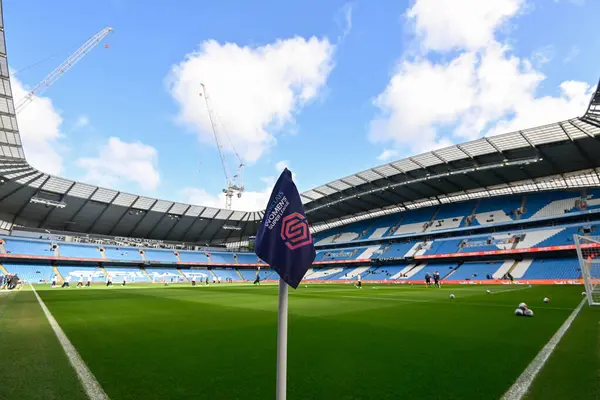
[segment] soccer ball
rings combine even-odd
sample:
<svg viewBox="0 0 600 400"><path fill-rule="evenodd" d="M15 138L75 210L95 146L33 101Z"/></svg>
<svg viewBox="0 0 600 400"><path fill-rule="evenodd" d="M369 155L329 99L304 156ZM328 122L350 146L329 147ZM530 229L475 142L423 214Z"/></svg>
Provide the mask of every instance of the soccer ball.
<svg viewBox="0 0 600 400"><path fill-rule="evenodd" d="M306 286L305 284L305 288L308 288L307 284Z"/></svg>
<svg viewBox="0 0 600 400"><path fill-rule="evenodd" d="M523 316L524 314L523 310L521 308L517 308L514 312L515 315L518 316Z"/></svg>
<svg viewBox="0 0 600 400"><path fill-rule="evenodd" d="M582 292L581 294L582 296L586 296L586 292Z"/></svg>
<svg viewBox="0 0 600 400"><path fill-rule="evenodd" d="M529 317L533 317L534 316L534 312L530 309L528 309L524 311L524 315Z"/></svg>
<svg viewBox="0 0 600 400"><path fill-rule="evenodd" d="M486 292L487 292L488 294L492 292L488 289Z"/></svg>
<svg viewBox="0 0 600 400"><path fill-rule="evenodd" d="M548 303L550 300L550 299L546 297L546 298L543 299L544 303Z"/></svg>
<svg viewBox="0 0 600 400"><path fill-rule="evenodd" d="M518 307L519 308L523 310L528 308L527 304L523 302L519 304Z"/></svg>
<svg viewBox="0 0 600 400"><path fill-rule="evenodd" d="M453 294L451 294L449 295L450 299L454 299L455 297L455 295Z"/></svg>

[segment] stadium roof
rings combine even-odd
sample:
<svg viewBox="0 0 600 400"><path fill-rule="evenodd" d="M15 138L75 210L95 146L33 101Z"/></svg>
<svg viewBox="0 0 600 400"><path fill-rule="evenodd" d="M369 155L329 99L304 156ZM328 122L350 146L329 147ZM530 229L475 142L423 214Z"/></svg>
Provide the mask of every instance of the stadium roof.
<svg viewBox="0 0 600 400"><path fill-rule="evenodd" d="M578 186L600 186L598 173L600 148L600 90L596 90L585 116L539 127L476 140L389 163L337 180L302 193L302 199L313 227L319 230L347 221L431 205L489 196ZM15 113L7 63L1 0L0 2L0 229L8 229L15 224L37 228L117 236L134 237L200 243L234 241L254 234L264 212L243 212L186 204L136 195L65 179L40 172L28 164L23 150Z"/></svg>

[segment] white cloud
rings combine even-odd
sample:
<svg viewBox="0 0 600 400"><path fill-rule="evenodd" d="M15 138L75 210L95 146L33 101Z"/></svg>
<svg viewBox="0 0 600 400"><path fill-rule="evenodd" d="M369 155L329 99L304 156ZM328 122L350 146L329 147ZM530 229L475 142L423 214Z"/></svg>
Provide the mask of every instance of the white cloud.
<svg viewBox="0 0 600 400"><path fill-rule="evenodd" d="M235 195L232 199L232 209L239 211L257 211L264 210L268 201L276 181L280 174L284 168L290 168L288 160L283 160L278 162L274 165L274 169L278 176L271 176L262 178L263 188L257 191L245 191L240 199ZM216 195L210 193L203 188L187 187L182 190L180 194L182 201L187 203L219 208L225 208L226 202L225 193L220 193ZM292 171L292 178L296 182L296 174Z"/></svg>
<svg viewBox="0 0 600 400"><path fill-rule="evenodd" d="M89 118L85 115L82 115L78 117L73 125L72 131L73 130L78 130L89 126L90 122Z"/></svg>
<svg viewBox="0 0 600 400"><path fill-rule="evenodd" d="M379 161L384 162L388 161L398 156L399 152L397 150L391 149L387 149L380 153L380 154L377 158Z"/></svg>
<svg viewBox="0 0 600 400"><path fill-rule="evenodd" d="M110 137L105 145L101 146L96 157L79 158L76 163L85 170L86 174L83 180L87 182L93 182L106 187L119 186L125 183L134 183L144 190L153 190L157 188L160 182L160 177L157 166L158 162L158 152L152 147L138 141L134 142L125 142L116 137Z"/></svg>
<svg viewBox="0 0 600 400"><path fill-rule="evenodd" d="M583 6L586 4L586 0L567 0L567 2L577 6ZM559 3L562 1L558 0L554 0L555 3Z"/></svg>
<svg viewBox="0 0 600 400"><path fill-rule="evenodd" d="M233 43L221 44L213 40L202 42L199 50L186 55L185 60L173 67L167 80L170 93L179 105L178 121L192 128L203 142L215 143L203 98L199 96L202 82L206 85L213 110L243 159L248 162L254 162L276 142L276 134L282 131L285 126L294 122L294 116L307 103L317 97L333 67L333 47L327 39L293 37L259 47L240 46Z"/></svg>
<svg viewBox="0 0 600 400"><path fill-rule="evenodd" d="M425 49L443 51L458 49L476 50L486 46L495 40L494 33L511 18L515 16L523 6L526 0L495 0L491 1L473 0L453 0L449 1L431 0L417 0L413 6L407 11L406 16L414 25L414 30L422 45Z"/></svg>
<svg viewBox="0 0 600 400"><path fill-rule="evenodd" d="M423 49L448 51L448 57L437 58L433 61L427 58L428 52L409 59L400 60L387 88L373 101L380 114L370 122L369 140L377 144L393 144L393 149L405 154L422 152L446 146L458 141L471 140L487 133L500 133L516 129L522 129L578 115L584 111L591 92L586 82L564 82L560 87L561 93L557 96L536 97L536 92L546 77L535 68L530 60L514 55L510 47L497 40L495 34L502 24L520 13L524 3L520 1L475 2L476 11L471 9L472 1L433 2L440 7L435 8L430 0L418 0L407 15L416 21L415 26ZM480 21L473 25L463 23L474 19ZM445 7L452 2L451 12ZM488 21L484 28L481 21Z"/></svg>
<svg viewBox="0 0 600 400"><path fill-rule="evenodd" d="M244 192L241 198L233 197L232 202L232 209L238 211L257 211L264 210L269 199L273 186L272 184L267 186L262 191L248 191ZM183 189L181 193L184 202L192 204L225 209L226 200L223 193L216 195L208 193L205 189L188 187Z"/></svg>
<svg viewBox="0 0 600 400"><path fill-rule="evenodd" d="M563 60L564 63L569 63L573 61L579 55L581 50L580 49L579 47L574 45L574 46L571 47L567 55Z"/></svg>
<svg viewBox="0 0 600 400"><path fill-rule="evenodd" d="M583 114L587 108L591 96L593 95L594 87L585 82L571 81L566 81L560 84L561 94L557 97L546 96L541 98L525 97L520 98L515 108L516 113L512 119L507 119L499 121L487 134L499 134L518 130L524 127L531 127L545 124L552 121L559 121Z"/></svg>
<svg viewBox="0 0 600 400"><path fill-rule="evenodd" d="M554 46L550 45L546 45L537 49L532 52L531 58L533 62L537 65L542 65L552 61L555 55L555 51Z"/></svg>
<svg viewBox="0 0 600 400"><path fill-rule="evenodd" d="M352 30L352 16L354 5L353 3L345 3L339 10L336 16L336 23L342 30L342 35L338 38L338 42L342 42Z"/></svg>
<svg viewBox="0 0 600 400"><path fill-rule="evenodd" d="M277 172L281 173L285 168L289 168L289 161L287 160L284 160L280 161L275 164L275 168Z"/></svg>
<svg viewBox="0 0 600 400"><path fill-rule="evenodd" d="M61 154L66 148L60 141L65 137L61 129L63 121L62 117L49 98L36 96L31 103L18 114L17 120L27 161L36 168L47 173L57 175L63 171L63 158ZM11 78L11 84L14 98L16 103L28 93L22 83L16 78Z"/></svg>

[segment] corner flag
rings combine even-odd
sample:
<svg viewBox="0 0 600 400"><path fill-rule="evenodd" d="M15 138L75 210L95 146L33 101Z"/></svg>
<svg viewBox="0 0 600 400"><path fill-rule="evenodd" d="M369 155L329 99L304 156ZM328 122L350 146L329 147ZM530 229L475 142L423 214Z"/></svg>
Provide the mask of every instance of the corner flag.
<svg viewBox="0 0 600 400"><path fill-rule="evenodd" d="M314 260L316 255L314 246L299 194L292 178L291 172L286 168L282 173L275 185L255 240L255 254L277 271L279 275L277 357L276 400L286 400L287 371L287 343L288 285L296 289L308 269Z"/></svg>
<svg viewBox="0 0 600 400"><path fill-rule="evenodd" d="M255 254L277 271L279 275L289 286L296 289L308 269L312 264L316 255L312 238L299 193L292 179L291 172L286 168L282 173L276 183L272 193L264 216L255 239Z"/></svg>

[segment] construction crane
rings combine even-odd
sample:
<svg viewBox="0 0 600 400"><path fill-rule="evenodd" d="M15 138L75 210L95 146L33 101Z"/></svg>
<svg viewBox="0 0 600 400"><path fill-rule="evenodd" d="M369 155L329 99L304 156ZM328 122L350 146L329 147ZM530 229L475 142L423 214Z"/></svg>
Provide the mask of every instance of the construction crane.
<svg viewBox="0 0 600 400"><path fill-rule="evenodd" d="M205 99L204 100L209 118L213 135L217 146L221 161L226 180L226 187L221 191L225 194L226 200L226 209L231 211L233 197L241 198L244 191L243 180L242 176L244 165L227 132L224 129L223 132L229 142L231 148L237 159L237 168L236 173L232 176L229 171L222 142L219 136L217 125L218 122L211 105L211 101L208 95L205 84L201 83L202 91L198 94Z"/></svg>
<svg viewBox="0 0 600 400"><path fill-rule="evenodd" d="M113 32L113 28L107 27L102 30L90 38L68 58L59 66L48 75L21 99L15 106L15 113L17 114L25 108L40 94L54 83L88 53L110 33Z"/></svg>

